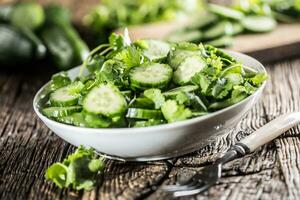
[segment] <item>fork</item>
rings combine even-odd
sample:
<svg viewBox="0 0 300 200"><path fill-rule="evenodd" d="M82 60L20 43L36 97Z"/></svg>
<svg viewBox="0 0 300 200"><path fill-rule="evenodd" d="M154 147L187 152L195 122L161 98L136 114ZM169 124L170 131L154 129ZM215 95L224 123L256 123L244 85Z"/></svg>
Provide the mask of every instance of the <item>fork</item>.
<svg viewBox="0 0 300 200"><path fill-rule="evenodd" d="M212 186L216 184L221 177L222 173L222 168L223 164L246 155L253 152L254 150L271 141L299 123L300 123L300 112L293 112L295 113L284 114L273 120L254 132L249 136L243 139L238 143L234 144L222 157L216 160L213 164L206 167L202 170L198 172L191 177L183 183L178 184L174 185L167 185L162 187L162 191L173 193L173 197L179 197L193 195L198 194L207 190Z"/></svg>

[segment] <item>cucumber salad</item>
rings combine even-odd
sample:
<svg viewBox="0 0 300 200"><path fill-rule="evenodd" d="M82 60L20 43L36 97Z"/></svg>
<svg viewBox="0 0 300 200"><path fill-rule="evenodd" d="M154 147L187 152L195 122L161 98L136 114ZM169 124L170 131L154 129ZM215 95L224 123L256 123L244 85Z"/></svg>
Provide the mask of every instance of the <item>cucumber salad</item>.
<svg viewBox="0 0 300 200"><path fill-rule="evenodd" d="M65 71L53 75L51 82L45 90L47 95L43 95L43 103L40 109L45 116L59 122L81 127L100 128L125 127L143 127L176 122L204 115L232 105L244 99L256 91L267 78L266 73L260 73L249 66L245 66L223 51L209 45L186 43L171 43L155 40L138 40L132 43L127 36L112 34L109 39L109 43L100 45L91 52L83 64L77 78L71 80Z"/></svg>

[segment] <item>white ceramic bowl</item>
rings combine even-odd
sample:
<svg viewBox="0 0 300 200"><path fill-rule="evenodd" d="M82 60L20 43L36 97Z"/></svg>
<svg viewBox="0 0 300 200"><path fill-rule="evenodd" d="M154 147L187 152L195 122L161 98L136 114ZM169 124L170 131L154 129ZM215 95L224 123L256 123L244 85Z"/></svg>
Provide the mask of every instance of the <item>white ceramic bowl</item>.
<svg viewBox="0 0 300 200"><path fill-rule="evenodd" d="M50 83L48 83L37 92L33 102L34 109L39 118L55 133L64 140L76 146L82 145L94 148L98 153L114 158L118 158L130 161L144 161L164 159L178 156L195 151L213 141L219 136L224 134L234 127L253 106L257 101L266 83L263 83L261 87L253 94L242 101L236 104L221 110L199 117L179 122L149 127L141 128L89 128L77 127L57 122L46 117L39 111L39 100L43 93L43 89ZM246 55L230 51L226 51L232 56L245 65L250 66L261 72L265 72L263 65L256 60ZM76 77L79 71L79 67L69 70L69 76L72 78Z"/></svg>

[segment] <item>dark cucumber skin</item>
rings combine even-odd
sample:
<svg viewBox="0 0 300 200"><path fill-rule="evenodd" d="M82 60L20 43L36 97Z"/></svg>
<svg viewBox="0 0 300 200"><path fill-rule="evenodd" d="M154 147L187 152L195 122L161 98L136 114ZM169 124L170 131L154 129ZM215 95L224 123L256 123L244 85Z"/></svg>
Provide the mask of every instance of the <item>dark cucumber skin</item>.
<svg viewBox="0 0 300 200"><path fill-rule="evenodd" d="M76 65L73 62L73 56L74 52L72 48L72 46L68 41L67 37L63 30L58 27L53 25L48 25L50 26L45 26L41 31L40 35L42 39L46 45L47 46L50 58L54 65L60 69L61 70L66 70Z"/></svg>
<svg viewBox="0 0 300 200"><path fill-rule="evenodd" d="M1 43L0 48L0 62L2 66L16 66L20 64L28 63L32 61L35 55L35 48L31 41L21 32L18 29L8 25L2 25L4 24L0 25L0 39Z"/></svg>
<svg viewBox="0 0 300 200"><path fill-rule="evenodd" d="M61 6L57 5L51 5L45 8L46 20L47 24L59 28L72 49L73 55L72 60L73 58L73 63L70 64L74 66L82 63L87 56L89 52L89 49L85 42L81 39L79 35L72 25L69 11L65 8ZM73 67L71 66L64 66L64 68Z"/></svg>

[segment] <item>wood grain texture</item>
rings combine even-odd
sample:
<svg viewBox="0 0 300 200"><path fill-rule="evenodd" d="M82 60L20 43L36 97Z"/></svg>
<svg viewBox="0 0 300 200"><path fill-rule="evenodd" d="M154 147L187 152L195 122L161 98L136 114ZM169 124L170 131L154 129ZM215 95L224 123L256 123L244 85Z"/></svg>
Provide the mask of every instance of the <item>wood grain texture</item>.
<svg viewBox="0 0 300 200"><path fill-rule="evenodd" d="M42 69L19 73L0 71L0 199L82 199L86 200L105 199L172 199L172 197L160 191L161 185L175 183L178 178L183 178L190 175L195 171L199 171L204 166L212 162L233 144L260 127L280 114L295 111L300 111L300 87L299 83L300 77L300 59L291 61L278 63L267 68L271 78L268 83L262 98L245 118L243 118L234 131L194 153L172 160L144 163L125 163L109 161L104 173L99 175L96 188L89 192L78 192L66 189L60 190L51 183L44 180L44 173L47 167L53 163L61 160L67 155L74 151L75 147L65 142L52 133L35 115L32 108L32 102L33 96L40 86L49 79L50 74L41 75ZM297 126L269 144L262 147L252 154L240 159L231 162L225 165L223 177L218 184L205 193L194 197L191 199L232 199L236 200L253 199L299 199L300 195L300 127Z"/></svg>

